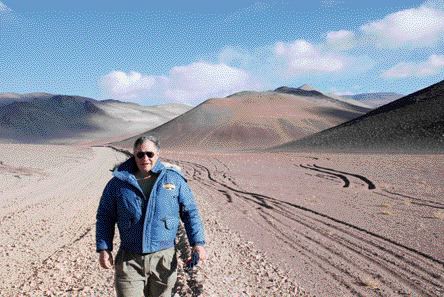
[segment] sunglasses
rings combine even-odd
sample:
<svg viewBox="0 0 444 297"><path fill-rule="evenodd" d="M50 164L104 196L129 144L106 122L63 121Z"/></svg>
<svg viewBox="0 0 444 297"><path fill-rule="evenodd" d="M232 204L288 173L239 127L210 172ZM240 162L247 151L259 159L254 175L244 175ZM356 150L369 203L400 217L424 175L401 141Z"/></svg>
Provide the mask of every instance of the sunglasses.
<svg viewBox="0 0 444 297"><path fill-rule="evenodd" d="M149 158L153 158L155 154L155 153L150 151L144 152L140 151L142 152L139 152L136 154L137 158L142 159L145 155Z"/></svg>

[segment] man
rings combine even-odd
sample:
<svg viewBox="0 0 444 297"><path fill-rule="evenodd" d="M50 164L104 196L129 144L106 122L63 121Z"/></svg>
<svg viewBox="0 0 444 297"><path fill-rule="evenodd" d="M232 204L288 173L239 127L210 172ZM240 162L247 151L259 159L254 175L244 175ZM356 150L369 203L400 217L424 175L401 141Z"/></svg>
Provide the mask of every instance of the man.
<svg viewBox="0 0 444 297"><path fill-rule="evenodd" d="M121 244L115 259L115 284L117 296L166 296L170 297L175 284L177 275L176 271L177 263L175 245L175 239L179 224L179 217L183 221L190 244L194 253L198 254L200 259L204 261L206 257L204 233L201 221L193 195L183 175L173 168L168 168L159 161L159 144L157 139L152 136L138 138L135 142L133 149L133 156L118 167L113 173L113 177L106 186L102 195L97 212L96 233L96 247L99 254L99 263L102 268L108 269L113 266L113 258L112 254L115 225L117 223L121 240Z"/></svg>

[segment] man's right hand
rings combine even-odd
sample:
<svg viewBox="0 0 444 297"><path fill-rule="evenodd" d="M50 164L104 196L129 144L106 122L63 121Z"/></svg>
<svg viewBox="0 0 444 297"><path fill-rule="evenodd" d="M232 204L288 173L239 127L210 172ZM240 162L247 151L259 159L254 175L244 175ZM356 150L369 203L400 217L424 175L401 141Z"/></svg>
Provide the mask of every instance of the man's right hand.
<svg viewBox="0 0 444 297"><path fill-rule="evenodd" d="M113 257L111 252L107 250L102 250L104 251L100 251L99 256L99 262L101 267L105 269L109 269L112 268L113 264Z"/></svg>

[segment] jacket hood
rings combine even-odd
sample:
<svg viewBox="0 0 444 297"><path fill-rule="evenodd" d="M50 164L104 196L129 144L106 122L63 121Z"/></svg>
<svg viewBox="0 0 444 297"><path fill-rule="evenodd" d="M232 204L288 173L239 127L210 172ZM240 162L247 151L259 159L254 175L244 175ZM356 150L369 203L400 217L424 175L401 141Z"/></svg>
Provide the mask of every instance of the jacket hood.
<svg viewBox="0 0 444 297"><path fill-rule="evenodd" d="M135 179L134 174L137 170L137 167L134 156L133 156L118 166L113 172L113 176L121 180L129 182L135 185L138 183ZM170 166L166 166L161 162L159 158L154 165L151 171L154 173L159 173L164 170L168 169L173 171L179 174L186 182L186 179L180 169Z"/></svg>

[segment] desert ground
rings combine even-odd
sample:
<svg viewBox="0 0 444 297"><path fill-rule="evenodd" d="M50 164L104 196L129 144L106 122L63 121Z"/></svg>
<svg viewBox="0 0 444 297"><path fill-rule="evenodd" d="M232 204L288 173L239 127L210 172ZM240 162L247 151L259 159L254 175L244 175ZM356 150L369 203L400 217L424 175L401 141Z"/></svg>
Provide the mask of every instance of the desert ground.
<svg viewBox="0 0 444 297"><path fill-rule="evenodd" d="M180 260L177 296L444 296L444 286L444 158L443 154L413 155L291 153L218 153L161 151L162 160L179 165L187 177L196 197L205 226L209 259L191 271L184 271ZM124 154L108 147L0 144L0 258L3 264L0 269L0 296L113 296L113 270L100 270L95 249L95 214L102 190L111 176L111 169L126 158ZM183 244L183 233L179 232L179 259L187 258L187 246Z"/></svg>
<svg viewBox="0 0 444 297"><path fill-rule="evenodd" d="M312 294L319 296L401 296L405 295L422 296L439 296L444 294L444 206L443 195L444 162L443 155L385 155L284 153L241 153L233 154L174 153L166 154L171 161L175 160L196 182L194 188L215 207L222 220L231 230L239 232L267 254L269 259L292 275L292 279Z"/></svg>

